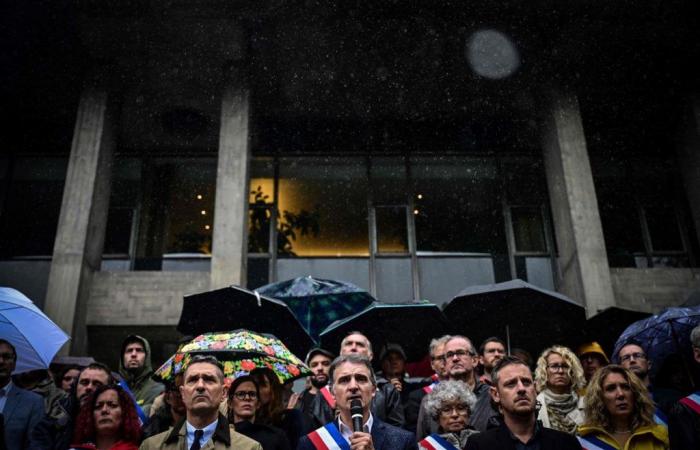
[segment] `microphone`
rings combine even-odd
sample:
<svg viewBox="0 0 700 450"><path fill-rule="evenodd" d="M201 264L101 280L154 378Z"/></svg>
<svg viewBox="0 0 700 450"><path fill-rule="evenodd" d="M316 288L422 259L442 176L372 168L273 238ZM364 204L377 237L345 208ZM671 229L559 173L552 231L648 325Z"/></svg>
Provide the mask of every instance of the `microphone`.
<svg viewBox="0 0 700 450"><path fill-rule="evenodd" d="M353 432L363 432L362 425L363 413L362 404L361 400L356 398L357 399L352 399L350 403L350 407L351 417L353 425Z"/></svg>

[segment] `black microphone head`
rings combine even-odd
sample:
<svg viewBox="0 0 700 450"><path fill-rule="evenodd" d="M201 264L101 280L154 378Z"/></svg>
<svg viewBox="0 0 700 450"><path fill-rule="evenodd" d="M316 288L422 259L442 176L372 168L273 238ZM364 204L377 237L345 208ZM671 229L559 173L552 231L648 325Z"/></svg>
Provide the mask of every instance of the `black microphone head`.
<svg viewBox="0 0 700 450"><path fill-rule="evenodd" d="M363 415L362 403L360 399L355 398L351 400L350 404L350 408L351 416L358 414L361 416Z"/></svg>

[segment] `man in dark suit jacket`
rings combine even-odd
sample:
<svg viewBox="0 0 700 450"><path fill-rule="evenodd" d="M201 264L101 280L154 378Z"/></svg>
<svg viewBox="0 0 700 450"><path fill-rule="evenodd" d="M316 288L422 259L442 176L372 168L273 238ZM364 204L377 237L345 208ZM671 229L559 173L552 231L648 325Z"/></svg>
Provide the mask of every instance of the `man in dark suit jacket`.
<svg viewBox="0 0 700 450"><path fill-rule="evenodd" d="M42 397L35 393L19 388L12 383L11 375L15 368L17 356L15 348L11 343L4 339L0 339L0 413L3 417L4 427L5 447L9 450L21 450L30 447L30 433L44 415L44 402Z"/></svg>
<svg viewBox="0 0 700 450"><path fill-rule="evenodd" d="M332 448L352 448L352 450L418 450L415 436L411 433L383 422L379 419L373 416L370 410L372 401L377 389L375 375L372 369L370 360L365 356L353 354L339 356L331 365L329 376L329 388L335 399L339 415L336 420L327 425L301 438L297 447L298 450L312 450L325 447L319 447L314 443L324 438L335 440L328 445ZM353 424L350 404L355 399L359 400L362 406L362 431L353 431Z"/></svg>
<svg viewBox="0 0 700 450"><path fill-rule="evenodd" d="M580 450L581 446L573 435L555 430L542 427L536 420L536 394L531 370L520 359L508 356L497 362L492 371L492 377L493 385L490 392L492 398L502 411L503 419L500 426L482 433L475 434L468 439L466 450L515 450L519 448L536 448L540 450Z"/></svg>

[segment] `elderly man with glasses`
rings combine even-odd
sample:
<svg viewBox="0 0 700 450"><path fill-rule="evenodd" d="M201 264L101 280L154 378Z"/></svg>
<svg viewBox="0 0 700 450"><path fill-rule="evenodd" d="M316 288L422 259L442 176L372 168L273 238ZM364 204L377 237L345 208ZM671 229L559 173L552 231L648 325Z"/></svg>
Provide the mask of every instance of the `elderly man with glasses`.
<svg viewBox="0 0 700 450"><path fill-rule="evenodd" d="M478 398L483 395L487 395L489 387L488 385L479 381L475 371L479 359L477 354L471 341L468 337L460 335L455 335L446 341L444 349L445 361L445 371L448 379L452 381L458 381L464 383ZM439 429L439 423L424 409L425 397L421 404L417 425L417 437L420 441L430 434L437 433Z"/></svg>

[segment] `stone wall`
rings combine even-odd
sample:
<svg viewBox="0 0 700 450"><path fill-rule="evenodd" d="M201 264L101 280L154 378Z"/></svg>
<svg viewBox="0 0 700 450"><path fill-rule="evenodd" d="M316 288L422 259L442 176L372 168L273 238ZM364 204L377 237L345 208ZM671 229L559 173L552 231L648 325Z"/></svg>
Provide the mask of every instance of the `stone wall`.
<svg viewBox="0 0 700 450"><path fill-rule="evenodd" d="M88 308L87 325L93 325L127 326L177 325L182 308L183 296L206 291L209 287L209 272L172 272L150 271L133 271L131 272L96 272L93 279Z"/></svg>
<svg viewBox="0 0 700 450"><path fill-rule="evenodd" d="M676 269L660 268L646 269L610 268L616 303L618 307L638 310L655 313L668 306L677 306L683 303L692 291L700 291L700 269Z"/></svg>

